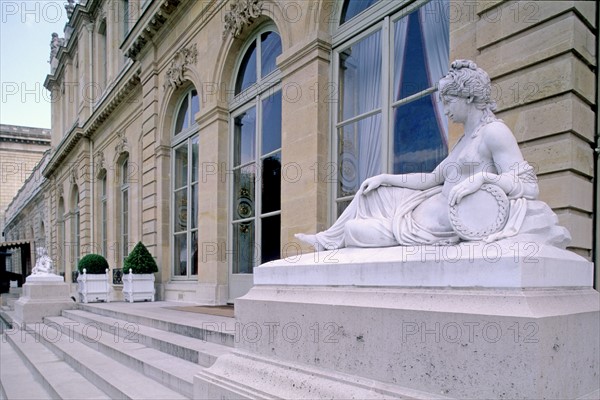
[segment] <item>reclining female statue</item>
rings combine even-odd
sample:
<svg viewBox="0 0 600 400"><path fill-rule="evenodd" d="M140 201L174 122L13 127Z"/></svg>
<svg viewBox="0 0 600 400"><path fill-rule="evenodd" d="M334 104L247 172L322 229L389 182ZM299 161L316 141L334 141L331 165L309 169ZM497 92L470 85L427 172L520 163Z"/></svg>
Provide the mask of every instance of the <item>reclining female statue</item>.
<svg viewBox="0 0 600 400"><path fill-rule="evenodd" d="M336 222L327 230L313 235L297 233L296 238L321 250L348 247L378 247L402 245L451 245L467 239L458 233L451 213L465 197L481 189L491 187L501 195L508 206L503 224L497 230L476 239L489 242L521 234L530 201L538 197L537 179L532 167L524 160L515 138L509 128L494 115L495 103L491 98L491 83L488 74L470 60L457 60L452 63L448 74L439 81L438 90L447 116L453 121L464 125L464 133L447 157L430 173L418 173L397 175L383 174L366 179L349 205ZM550 226L556 224L556 217L545 204L536 201L529 213L533 219L526 228L539 231L540 223ZM552 231L554 244L562 245L569 236L565 228Z"/></svg>

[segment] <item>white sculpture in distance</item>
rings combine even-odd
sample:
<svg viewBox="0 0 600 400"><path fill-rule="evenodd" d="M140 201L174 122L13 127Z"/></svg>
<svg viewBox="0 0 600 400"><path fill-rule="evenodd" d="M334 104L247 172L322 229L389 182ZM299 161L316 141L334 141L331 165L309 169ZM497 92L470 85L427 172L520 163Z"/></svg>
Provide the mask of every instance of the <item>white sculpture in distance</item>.
<svg viewBox="0 0 600 400"><path fill-rule="evenodd" d="M447 157L430 173L419 173L396 175L384 174L365 179L352 201L336 222L328 230L314 234L295 234L298 239L320 250L329 250L347 247L376 247L430 245L453 245L466 241L494 242L502 239L528 241L565 248L571 238L566 229L557 225L557 217L545 203L537 200L538 192L537 178L532 167L526 162L510 129L494 115L495 103L491 97L491 83L488 74L470 60L457 60L452 63L448 74L439 81L439 94L447 116L455 122L464 125L464 133Z"/></svg>
<svg viewBox="0 0 600 400"><path fill-rule="evenodd" d="M42 247L36 247L36 263L32 270L32 274L26 278L26 282L35 282L64 281L63 277L56 274L53 261L49 256L46 248Z"/></svg>

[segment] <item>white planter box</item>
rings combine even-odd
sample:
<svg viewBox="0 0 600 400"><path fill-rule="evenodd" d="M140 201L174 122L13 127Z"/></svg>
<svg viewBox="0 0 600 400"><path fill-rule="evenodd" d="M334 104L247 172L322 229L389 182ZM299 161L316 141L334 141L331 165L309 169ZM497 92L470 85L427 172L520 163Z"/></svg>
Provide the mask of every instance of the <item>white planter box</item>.
<svg viewBox="0 0 600 400"><path fill-rule="evenodd" d="M123 276L123 293L125 301L131 302L138 301L155 301L155 290L154 283L155 279L154 274L133 274L131 271Z"/></svg>
<svg viewBox="0 0 600 400"><path fill-rule="evenodd" d="M78 276L77 280L78 284L78 290L80 301L84 303L101 301L108 302L110 301L110 295L109 275L108 268L104 274L87 274L84 268L84 272Z"/></svg>

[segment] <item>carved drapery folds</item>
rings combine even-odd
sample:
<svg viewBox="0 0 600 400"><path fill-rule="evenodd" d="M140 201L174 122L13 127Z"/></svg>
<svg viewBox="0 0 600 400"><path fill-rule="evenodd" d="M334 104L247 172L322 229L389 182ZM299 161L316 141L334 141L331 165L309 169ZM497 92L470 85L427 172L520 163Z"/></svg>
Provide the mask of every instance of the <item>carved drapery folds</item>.
<svg viewBox="0 0 600 400"><path fill-rule="evenodd" d="M184 80L184 71L190 65L195 65L197 62L197 57L198 53L196 43L190 46L182 49L175 53L171 64L166 73L166 78L164 86L166 90L169 86L175 88L183 84Z"/></svg>
<svg viewBox="0 0 600 400"><path fill-rule="evenodd" d="M231 5L230 11L227 12L224 17L224 25L223 38L226 38L230 33L235 39L239 36L244 28L252 23L255 19L259 17L262 11L263 0L235 0Z"/></svg>

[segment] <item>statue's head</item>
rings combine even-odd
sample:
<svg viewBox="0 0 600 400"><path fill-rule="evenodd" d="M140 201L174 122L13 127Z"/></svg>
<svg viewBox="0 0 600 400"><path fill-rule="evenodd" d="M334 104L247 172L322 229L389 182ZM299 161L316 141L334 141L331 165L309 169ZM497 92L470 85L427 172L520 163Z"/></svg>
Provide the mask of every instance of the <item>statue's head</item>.
<svg viewBox="0 0 600 400"><path fill-rule="evenodd" d="M457 60L451 63L450 69L447 75L440 79L439 84L440 98L453 96L466 99L478 109L486 111L487 116L493 116L493 112L496 108L496 104L491 95L491 82L488 74L476 65L473 61L467 60Z"/></svg>

